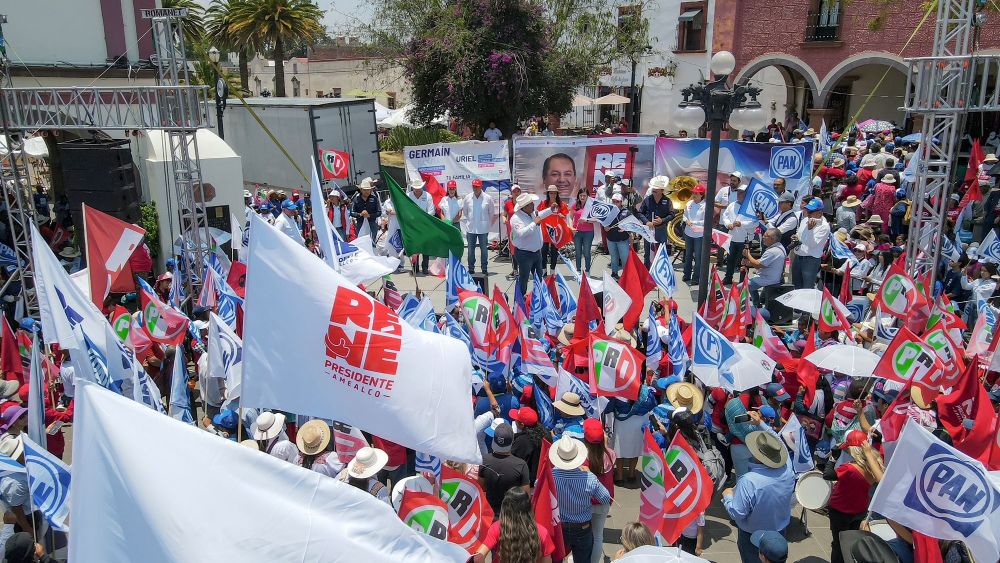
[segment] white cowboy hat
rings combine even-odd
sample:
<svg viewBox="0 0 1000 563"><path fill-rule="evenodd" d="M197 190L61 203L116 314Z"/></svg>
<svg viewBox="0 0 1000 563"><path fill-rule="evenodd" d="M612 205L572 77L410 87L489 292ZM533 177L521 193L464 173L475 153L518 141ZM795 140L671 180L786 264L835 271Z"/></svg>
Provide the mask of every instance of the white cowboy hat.
<svg viewBox="0 0 1000 563"><path fill-rule="evenodd" d="M81 254L80 252L71 247L68 246L59 251L59 256L70 259L75 258L80 256Z"/></svg>
<svg viewBox="0 0 1000 563"><path fill-rule="evenodd" d="M558 193L559 190L557 186L553 185L548 185L546 189L546 192L554 192Z"/></svg>
<svg viewBox="0 0 1000 563"><path fill-rule="evenodd" d="M655 176L649 181L649 185L651 189L656 190L666 190L669 186L669 178L666 176Z"/></svg>
<svg viewBox="0 0 1000 563"><path fill-rule="evenodd" d="M549 449L549 458L552 464L557 468L567 470L572 470L581 466L587 458L587 450L585 445L579 440L564 435Z"/></svg>
<svg viewBox="0 0 1000 563"><path fill-rule="evenodd" d="M280 413L265 412L258 415L256 422L256 428L253 434L254 440L269 440L278 436L283 429L285 422L285 415Z"/></svg>
<svg viewBox="0 0 1000 563"><path fill-rule="evenodd" d="M17 460L23 453L23 444L20 438L20 436L16 437L9 435L4 435L2 439L0 439L0 454L4 455L12 459Z"/></svg>
<svg viewBox="0 0 1000 563"><path fill-rule="evenodd" d="M374 180L370 177L365 177L358 186L359 189L372 189Z"/></svg>
<svg viewBox="0 0 1000 563"><path fill-rule="evenodd" d="M884 174L882 178L881 177L881 182L887 184L895 184L896 180L894 176L890 174Z"/></svg>
<svg viewBox="0 0 1000 563"><path fill-rule="evenodd" d="M386 464L388 460L388 454L384 451L376 448L368 447L362 447L357 453L354 458L348 463L347 470L349 476L359 479L364 479L369 478L377 474Z"/></svg>
<svg viewBox="0 0 1000 563"><path fill-rule="evenodd" d="M537 203L539 199L537 195L531 194L523 194L519 195L515 201L515 207L518 211L529 204Z"/></svg>
<svg viewBox="0 0 1000 563"><path fill-rule="evenodd" d="M246 439L238 443L242 446L256 451L260 451L259 444L255 440L251 439Z"/></svg>
<svg viewBox="0 0 1000 563"><path fill-rule="evenodd" d="M414 190L421 190L425 187L426 183L427 182L421 181L411 184L411 189Z"/></svg>

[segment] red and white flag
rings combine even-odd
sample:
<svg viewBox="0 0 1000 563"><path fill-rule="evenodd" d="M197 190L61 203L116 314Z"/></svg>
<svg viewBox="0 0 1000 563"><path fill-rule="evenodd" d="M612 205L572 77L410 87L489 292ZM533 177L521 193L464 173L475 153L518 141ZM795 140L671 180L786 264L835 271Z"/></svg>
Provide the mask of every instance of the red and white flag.
<svg viewBox="0 0 1000 563"><path fill-rule="evenodd" d="M543 218L539 225L543 236L544 242L554 245L558 248L562 248L568 244L573 240L573 233L572 229L563 216L557 213L552 213Z"/></svg>
<svg viewBox="0 0 1000 563"><path fill-rule="evenodd" d="M164 304L145 282L141 282L139 290L140 303L142 312L142 325L146 334L152 341L173 346L177 346L184 340L190 320L179 311Z"/></svg>
<svg viewBox="0 0 1000 563"><path fill-rule="evenodd" d="M696 453L680 433L677 433L664 457L669 472L676 484L665 491L662 525L660 531L667 543L675 543L683 530L696 520L710 505L714 489L714 484Z"/></svg>
<svg viewBox="0 0 1000 563"><path fill-rule="evenodd" d="M589 345L590 389L593 394L606 397L619 397L630 400L637 400L642 380L644 356L628 344L622 340L597 337L591 334Z"/></svg>
<svg viewBox="0 0 1000 563"><path fill-rule="evenodd" d="M549 459L548 452L551 446L550 442L543 438L539 463L536 485L533 492L532 505L536 523L547 531L555 546L551 558L555 561L561 560L567 555L562 532L561 521L552 471L552 465Z"/></svg>
<svg viewBox="0 0 1000 563"><path fill-rule="evenodd" d="M145 233L143 229L83 204L83 219L86 241L85 247L89 278L91 299L98 308L102 310L104 300L122 275L133 288L131 271L128 267L129 259L135 250L140 244Z"/></svg>
<svg viewBox="0 0 1000 563"><path fill-rule="evenodd" d="M336 454L339 462L345 464L350 462L361 448L369 446L368 442L362 432L356 427L341 422L333 421L331 425Z"/></svg>
<svg viewBox="0 0 1000 563"><path fill-rule="evenodd" d="M464 474L444 465L442 469L442 478L440 488L440 497L448 507L450 527L449 532L449 541L464 547L471 555L476 552L493 522L494 514L478 482Z"/></svg>
<svg viewBox="0 0 1000 563"><path fill-rule="evenodd" d="M851 326L841 309L843 305L836 300L825 286L822 288L822 296L818 324L820 331L830 332L838 330L842 330L846 332L849 341L853 340L853 336L851 330Z"/></svg>
<svg viewBox="0 0 1000 563"><path fill-rule="evenodd" d="M903 383L909 383L929 392L931 396L925 398L928 402L943 388L950 387L954 379L946 376L946 368L933 348L926 344L905 327L900 327L892 341L888 345L872 375Z"/></svg>
<svg viewBox="0 0 1000 563"><path fill-rule="evenodd" d="M448 541L449 521L448 507L441 499L433 494L414 490L405 489L399 506L398 513L400 520L410 528L441 540Z"/></svg>
<svg viewBox="0 0 1000 563"><path fill-rule="evenodd" d="M644 448L639 460L640 480L640 499L639 520L654 532L661 529L665 518L664 514L667 491L677 486L677 480L669 470L662 451L653 438L648 428L644 428Z"/></svg>
<svg viewBox="0 0 1000 563"><path fill-rule="evenodd" d="M722 248L727 252L729 251L730 245L731 236L727 233L716 229L713 229L711 234L712 242L716 245Z"/></svg>
<svg viewBox="0 0 1000 563"><path fill-rule="evenodd" d="M333 149L319 149L319 153L322 173L324 180L339 179L345 179L349 177L350 157L350 153Z"/></svg>

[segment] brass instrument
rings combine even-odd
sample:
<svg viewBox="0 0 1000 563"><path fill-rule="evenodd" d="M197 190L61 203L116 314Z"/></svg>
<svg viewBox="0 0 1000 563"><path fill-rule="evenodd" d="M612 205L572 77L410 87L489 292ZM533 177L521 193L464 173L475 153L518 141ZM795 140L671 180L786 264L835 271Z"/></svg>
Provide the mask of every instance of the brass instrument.
<svg viewBox="0 0 1000 563"><path fill-rule="evenodd" d="M678 176L670 181L667 196L671 201L674 209L677 212L673 218L669 221L667 229L667 236L675 248L682 249L686 246L683 235L683 210L685 209L687 201L691 200L693 187L698 184L698 180L690 176Z"/></svg>

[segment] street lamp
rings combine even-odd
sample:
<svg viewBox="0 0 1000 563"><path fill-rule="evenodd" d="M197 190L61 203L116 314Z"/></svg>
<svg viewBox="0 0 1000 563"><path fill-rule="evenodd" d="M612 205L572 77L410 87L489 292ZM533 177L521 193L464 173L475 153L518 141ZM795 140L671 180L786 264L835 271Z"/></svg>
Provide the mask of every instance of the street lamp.
<svg viewBox="0 0 1000 563"><path fill-rule="evenodd" d="M228 85L221 75L219 66L220 56L220 51L214 46L208 50L208 55L215 72L216 89L216 93L215 97L219 137L224 139L223 113L226 108L228 93Z"/></svg>
<svg viewBox="0 0 1000 563"><path fill-rule="evenodd" d="M762 90L752 86L728 85L727 80L735 68L735 58L729 51L720 51L712 57L710 67L715 79L688 86L682 90L683 100L674 116L676 125L681 129L698 130L707 120L710 132L710 148L705 203L704 237L709 240L703 240L700 259L698 302L700 307L707 299L709 283L710 238L714 224L714 202L717 186L718 165L722 126L727 123L733 128L753 130L762 127L766 122L765 114L756 98Z"/></svg>

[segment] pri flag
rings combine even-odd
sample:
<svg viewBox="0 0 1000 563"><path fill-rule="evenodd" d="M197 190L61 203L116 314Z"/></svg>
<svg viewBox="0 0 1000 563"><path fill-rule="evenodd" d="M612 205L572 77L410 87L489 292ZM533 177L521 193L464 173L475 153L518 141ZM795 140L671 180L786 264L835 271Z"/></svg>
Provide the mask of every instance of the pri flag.
<svg viewBox="0 0 1000 563"><path fill-rule="evenodd" d="M320 148L319 153L320 160L324 180L345 179L349 177L350 159L350 153L333 149L324 149Z"/></svg>
<svg viewBox="0 0 1000 563"><path fill-rule="evenodd" d="M996 480L980 462L943 443L918 424L909 423L904 426L896 448L885 470L885 474L892 477L880 481L869 508L915 531L938 539L963 541L977 561L996 561L1000 556L1000 489Z"/></svg>
<svg viewBox="0 0 1000 563"><path fill-rule="evenodd" d="M468 398L472 364L466 346L451 337L415 329L382 303L377 302L314 255L259 218L253 217L247 288L248 295L244 329L244 386L241 396L242 406L280 409L308 416L341 420L399 444L447 459L479 464L481 458L473 427L472 405ZM265 296L284 295L278 316Z"/></svg>
<svg viewBox="0 0 1000 563"><path fill-rule="evenodd" d="M882 355L872 375L903 383L910 383L935 393L955 382L953 377L946 377L946 368L933 348L922 341L905 327L901 327ZM927 397L928 402L932 397Z"/></svg>
<svg viewBox="0 0 1000 563"><path fill-rule="evenodd" d="M591 392L596 395L608 397L618 397L630 400L637 400L643 374L642 370L643 360L642 355L627 343L620 340L601 338L590 334L590 346L589 364L591 376Z"/></svg>
<svg viewBox="0 0 1000 563"><path fill-rule="evenodd" d="M571 242L573 238L573 233L572 229L563 216L558 213L552 213L543 218L540 225L544 242L554 245L557 248L562 248Z"/></svg>
<svg viewBox="0 0 1000 563"><path fill-rule="evenodd" d="M159 343L176 346L183 341L187 331L189 319L177 310L162 303L153 290L143 279L137 278L139 282L139 295L142 314L143 328L151 340Z"/></svg>
<svg viewBox="0 0 1000 563"><path fill-rule="evenodd" d="M662 452L652 437L648 428L643 428L644 447L638 463L640 472L640 499L639 520L655 533L661 529L664 521L664 509L667 487L677 483L668 469Z"/></svg>
<svg viewBox="0 0 1000 563"><path fill-rule="evenodd" d="M397 512L401 521L411 529L443 541L448 541L449 519L448 506L438 497L432 494L408 489L404 489L402 500Z"/></svg>
<svg viewBox="0 0 1000 563"><path fill-rule="evenodd" d="M145 231L141 228L96 210L83 204L83 218L86 241L86 255L92 300L99 309L103 308L104 301L113 285L118 285L120 276L126 276L123 281L131 282L132 271L128 266L129 258L142 241ZM126 283L126 287L134 287L133 283Z"/></svg>
<svg viewBox="0 0 1000 563"><path fill-rule="evenodd" d="M838 330L842 330L846 332L849 341L853 340L851 329L851 325L844 314L841 309L842 304L838 302L824 285L822 290L822 294L818 324L820 330L830 332Z"/></svg>
<svg viewBox="0 0 1000 563"><path fill-rule="evenodd" d="M886 274L882 284L872 304L872 308L879 308L897 318L905 320L913 309L922 305L926 305L926 297L920 292L912 278L906 274L903 268L904 256L900 256L890 267Z"/></svg>
<svg viewBox="0 0 1000 563"><path fill-rule="evenodd" d="M683 530L696 520L709 507L714 489L713 482L696 453L682 435L678 431L664 457L669 473L669 478L664 479L666 487L663 510L664 515L660 532L669 543L675 543ZM670 486L667 481L672 481L677 484Z"/></svg>
<svg viewBox="0 0 1000 563"><path fill-rule="evenodd" d="M470 554L474 554L479 547L493 521L494 513L477 481L447 466L443 466L440 490L440 497L447 504L450 524L449 533L449 541L465 548Z"/></svg>

